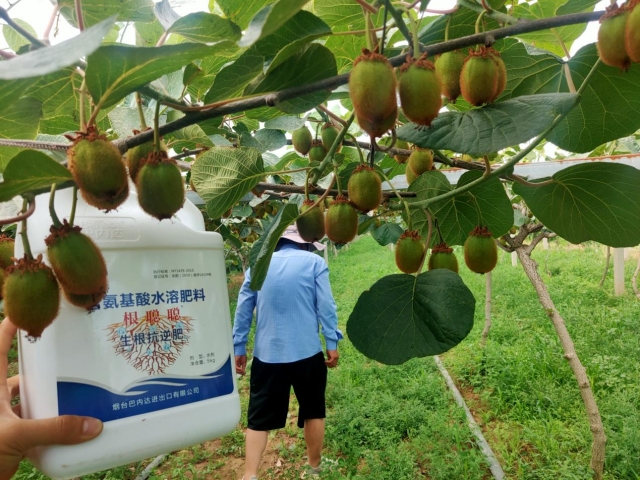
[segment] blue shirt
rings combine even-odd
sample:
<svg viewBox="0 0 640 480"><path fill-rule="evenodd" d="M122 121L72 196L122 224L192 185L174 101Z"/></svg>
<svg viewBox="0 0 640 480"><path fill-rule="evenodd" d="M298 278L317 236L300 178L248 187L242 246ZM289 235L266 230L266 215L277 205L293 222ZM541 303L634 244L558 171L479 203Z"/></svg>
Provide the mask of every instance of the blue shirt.
<svg viewBox="0 0 640 480"><path fill-rule="evenodd" d="M265 363L289 363L310 357L322 351L322 347L319 336L319 327L321 326L327 349L336 351L338 340L343 338L337 327L337 316L336 305L330 288L328 268L322 257L287 243L274 253L261 291L253 291L250 287L251 276L248 269L239 293L233 329L234 350L236 355L246 355L246 344L253 317L254 307L256 311L256 327L254 356Z"/></svg>

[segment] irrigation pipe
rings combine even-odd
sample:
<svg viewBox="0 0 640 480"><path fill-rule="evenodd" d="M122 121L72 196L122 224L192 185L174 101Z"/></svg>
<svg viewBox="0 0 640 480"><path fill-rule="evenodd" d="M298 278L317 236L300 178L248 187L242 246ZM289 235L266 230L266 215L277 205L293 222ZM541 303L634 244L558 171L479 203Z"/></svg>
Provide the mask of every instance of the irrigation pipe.
<svg viewBox="0 0 640 480"><path fill-rule="evenodd" d="M149 477L153 470L161 464L167 456L169 454L163 454L156 457L134 480L145 480Z"/></svg>
<svg viewBox="0 0 640 480"><path fill-rule="evenodd" d="M467 419L469 427L476 438L482 452L485 456L489 464L490 469L493 476L496 480L502 480L506 477L501 467L490 446L484 437L480 428L476 422L459 391L455 385L451 377L438 356L434 356L434 360L448 387L452 392L457 404L464 409Z"/></svg>

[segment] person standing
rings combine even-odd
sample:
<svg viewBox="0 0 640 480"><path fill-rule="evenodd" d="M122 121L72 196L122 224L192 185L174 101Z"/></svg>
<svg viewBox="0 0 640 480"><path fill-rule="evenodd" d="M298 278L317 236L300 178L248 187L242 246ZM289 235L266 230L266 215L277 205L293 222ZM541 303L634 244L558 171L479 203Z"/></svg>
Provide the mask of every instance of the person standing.
<svg viewBox="0 0 640 480"><path fill-rule="evenodd" d="M236 373L245 375L247 362L246 345L253 318L256 309L256 329L250 381L250 396L248 410L248 428L246 434L246 455L244 480L256 480L261 458L266 448L269 430L283 428L286 424L291 386L299 403L298 427L303 428L307 451L309 475L318 475L321 469L321 454L324 440L325 396L328 368L336 368L339 357L337 346L342 334L337 327L337 312L329 281L328 268L323 258L313 253L316 248L324 248L323 244L306 242L299 236L296 227L290 226L279 240L261 290L255 291L250 289L251 271L247 271L239 293L233 328ZM323 356L319 332L320 326L325 339L327 359Z"/></svg>

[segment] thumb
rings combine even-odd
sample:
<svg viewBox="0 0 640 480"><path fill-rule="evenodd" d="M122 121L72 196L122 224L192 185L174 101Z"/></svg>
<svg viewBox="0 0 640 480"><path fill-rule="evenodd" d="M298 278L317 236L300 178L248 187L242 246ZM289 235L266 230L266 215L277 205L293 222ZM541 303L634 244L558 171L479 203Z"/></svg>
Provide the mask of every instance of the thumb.
<svg viewBox="0 0 640 480"><path fill-rule="evenodd" d="M20 445L25 451L35 447L61 444L62 445L70 445L82 443L90 440L98 436L103 431L103 423L95 418L66 415L46 419L34 420L24 420L17 440Z"/></svg>

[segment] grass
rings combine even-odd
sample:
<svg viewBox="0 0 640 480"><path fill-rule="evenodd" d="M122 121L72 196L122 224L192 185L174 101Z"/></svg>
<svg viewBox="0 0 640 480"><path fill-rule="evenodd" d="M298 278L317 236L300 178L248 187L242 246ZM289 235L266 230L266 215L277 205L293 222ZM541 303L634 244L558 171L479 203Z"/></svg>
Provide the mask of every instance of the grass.
<svg viewBox="0 0 640 480"><path fill-rule="evenodd" d="M590 434L576 381L565 361L555 333L522 269L512 267L510 257L503 253L493 276L493 325L487 345L482 349L479 342L484 320L484 277L468 272L458 251L462 277L477 298L475 326L468 338L442 358L451 373L510 479L589 479ZM365 358L346 340L340 344L340 368L330 371L327 397L328 411L325 455L339 462L323 479L490 479L487 465L431 359L415 359L396 367L382 366ZM588 245L578 250L555 240L548 252L539 247L534 255L559 311L563 315L595 391L607 433L606 479L640 479L640 336L637 321L640 304L634 296L613 297L612 272L601 290L597 286L604 264L603 247ZM243 411L240 427L224 438L172 454L150 479L235 479L243 464L248 379L240 381ZM330 259L331 280L342 330L359 295L383 275L396 272L391 250L380 247L369 237L362 238ZM260 479L292 479L301 477L304 451L302 432L295 426L297 407L292 401L288 426L272 434ZM87 479L134 479L149 461L85 477ZM24 461L17 479L45 479ZM233 310L238 285L232 282L230 293ZM632 275L636 259L627 261L627 279Z"/></svg>

